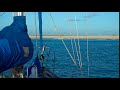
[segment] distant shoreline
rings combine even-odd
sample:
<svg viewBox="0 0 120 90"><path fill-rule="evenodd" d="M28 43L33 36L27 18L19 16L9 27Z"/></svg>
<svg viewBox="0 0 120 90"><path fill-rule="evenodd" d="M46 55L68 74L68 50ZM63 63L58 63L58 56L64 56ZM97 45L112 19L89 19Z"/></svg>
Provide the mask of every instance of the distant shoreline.
<svg viewBox="0 0 120 90"><path fill-rule="evenodd" d="M75 36L43 36L43 38L48 39L68 39L73 38L71 39L76 38L80 37L78 38L80 39L86 39L87 37L85 36L77 36L79 37ZM109 36L105 35L107 36L88 36L88 38L89 39L119 39L119 36ZM30 36L31 39L36 39L36 36ZM39 36L38 37L39 39Z"/></svg>

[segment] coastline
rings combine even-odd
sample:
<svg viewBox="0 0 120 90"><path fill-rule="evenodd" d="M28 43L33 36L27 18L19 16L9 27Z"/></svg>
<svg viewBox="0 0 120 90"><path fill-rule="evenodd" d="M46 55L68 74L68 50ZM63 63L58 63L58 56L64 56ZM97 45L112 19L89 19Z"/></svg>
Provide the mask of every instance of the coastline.
<svg viewBox="0 0 120 90"><path fill-rule="evenodd" d="M43 36L44 39L68 39L72 38L73 40L73 38L86 39L87 37L85 36L77 36L79 37L75 36ZM89 36L88 35L88 39L119 39L119 36L110 36L106 35L104 36ZM32 39L36 39L36 36L29 35L31 36L28 36ZM38 37L39 39L39 36Z"/></svg>

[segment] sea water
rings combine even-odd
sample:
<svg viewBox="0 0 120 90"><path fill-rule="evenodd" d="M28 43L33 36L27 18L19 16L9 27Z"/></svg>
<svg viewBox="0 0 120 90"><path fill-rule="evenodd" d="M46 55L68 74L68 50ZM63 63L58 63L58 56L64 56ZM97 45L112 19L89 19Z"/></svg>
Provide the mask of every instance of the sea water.
<svg viewBox="0 0 120 90"><path fill-rule="evenodd" d="M81 58L82 62L82 69L81 71L80 67L75 65L72 60L70 56L64 46L61 40L59 39L44 39L43 42L44 46L46 46L47 47L44 53L45 58L44 62L44 66L46 67L58 76L58 77L63 78L100 78L119 78L119 40L94 40L90 39L88 42L88 47L89 63L88 63L87 56L87 44L86 40L81 40L79 41L80 45ZM32 41L34 45L34 53L33 57L29 62L25 64L25 66L29 66L30 65L34 62L34 58L36 57L36 41L34 38ZM73 52L72 48L71 41L70 39L67 39L63 41L65 42L65 43L73 58ZM74 49L75 59L78 66L79 64L76 51L75 44L72 39L73 47L74 45ZM89 64L89 77L88 74L88 65ZM76 39L76 46L78 46L78 43ZM38 39L38 41L38 46L40 43ZM7 70L6 73L8 73Z"/></svg>
<svg viewBox="0 0 120 90"><path fill-rule="evenodd" d="M44 54L45 56L44 65L50 69L52 71L58 76L64 78L87 78L88 76L88 64L89 64L89 77L92 78L118 78L119 76L119 40L105 40L107 39L101 40L89 40L88 43L88 47L89 63L88 63L87 56L87 50L86 46L87 44L86 40L79 40L80 44L80 48L82 64L82 69L81 71L80 67L75 65L70 57L61 40L59 39L45 39L43 40L44 45L48 47L45 52ZM67 39L63 41L65 42L65 43L72 56L73 56L73 52L72 48L71 41L70 39ZM72 39L72 42L74 46L74 52L76 59L77 65L79 65L79 64L76 51L75 44ZM34 45L35 47L36 41L36 40L32 40ZM78 43L76 39L76 44L78 47ZM38 44L40 44L39 41ZM35 57L35 54L34 55Z"/></svg>

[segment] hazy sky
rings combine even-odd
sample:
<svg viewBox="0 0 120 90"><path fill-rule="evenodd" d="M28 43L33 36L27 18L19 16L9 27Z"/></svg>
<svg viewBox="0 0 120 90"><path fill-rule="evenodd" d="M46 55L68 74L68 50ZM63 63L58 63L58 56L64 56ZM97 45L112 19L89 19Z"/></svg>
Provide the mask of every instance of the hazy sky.
<svg viewBox="0 0 120 90"><path fill-rule="evenodd" d="M55 31L55 27L49 12L44 12L42 13L43 25L43 35L70 35L70 33L76 35L77 32L76 27L75 17L76 15L76 19L79 32L79 35L85 35L86 31L88 32L88 35L110 35L115 34L119 35L119 12L51 12L51 14L54 20L57 27L57 32ZM29 36L30 35L35 35L35 17L35 12L27 12L26 17L26 22L28 29ZM6 26L10 25L12 23L13 19L11 12L7 12L2 16L0 16L0 30ZM38 29L38 15L37 17L37 31ZM37 13L36 14L37 16Z"/></svg>

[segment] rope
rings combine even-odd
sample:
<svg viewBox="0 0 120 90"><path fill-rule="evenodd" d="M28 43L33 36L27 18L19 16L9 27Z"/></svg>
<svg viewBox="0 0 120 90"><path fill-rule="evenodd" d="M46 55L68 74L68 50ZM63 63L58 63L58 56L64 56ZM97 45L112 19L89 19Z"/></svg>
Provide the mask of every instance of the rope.
<svg viewBox="0 0 120 90"><path fill-rule="evenodd" d="M74 41L76 50L78 60L81 73L82 76L82 68L81 59L80 46L79 42L79 38L78 37L78 42L79 52L78 51L75 38L74 37ZM78 36L78 31L76 18L75 16L76 25L77 35ZM80 57L79 59L79 55L80 53Z"/></svg>
<svg viewBox="0 0 120 90"><path fill-rule="evenodd" d="M76 63L73 58L66 45L64 41L63 42L63 38L62 41L66 49L74 63L76 66Z"/></svg>
<svg viewBox="0 0 120 90"><path fill-rule="evenodd" d="M57 28L54 20L50 12L49 11L50 16L52 19L53 23L55 27L55 31L57 31ZM61 36L60 35L60 37L61 37Z"/></svg>
<svg viewBox="0 0 120 90"><path fill-rule="evenodd" d="M75 21L77 33L78 43L78 48L77 50L76 39L74 37L74 42L76 50L78 60L79 64L79 66L78 66L80 69L81 74L83 77L82 70L82 62L81 57L80 46L78 34L78 28L77 21L81 21L80 20L76 20L76 15L74 20L71 21ZM71 22L70 18L68 21ZM71 43L73 46L72 42L71 40ZM73 49L73 51L74 51L74 50Z"/></svg>
<svg viewBox="0 0 120 90"><path fill-rule="evenodd" d="M86 49L87 47L87 55L88 67L88 78L90 75L90 66L89 53L88 42L88 38L87 27L86 29L86 34L87 44ZM87 19L89 18L93 18L91 17L98 16L94 13L90 15L84 17L86 20L86 24L87 24ZM86 25L86 26L87 26L87 25Z"/></svg>
<svg viewBox="0 0 120 90"><path fill-rule="evenodd" d="M53 74L55 70L55 52L52 54L54 55L53 58L53 65L54 63L53 68Z"/></svg>
<svg viewBox="0 0 120 90"><path fill-rule="evenodd" d="M71 37L71 43L73 55L75 61L76 61L75 58L76 60L75 55L73 43L73 41ZM70 32L69 32L71 36L72 37L74 35ZM70 25L69 20L68 22L68 28ZM68 30L70 31L69 28ZM68 19L68 18L67 17L67 19Z"/></svg>
<svg viewBox="0 0 120 90"><path fill-rule="evenodd" d="M75 61L76 57L75 59L75 54L73 44L72 40L73 41L71 37L71 42L72 48L74 59Z"/></svg>
<svg viewBox="0 0 120 90"><path fill-rule="evenodd" d="M75 65L77 65L71 54L66 45L63 39L61 38L62 42L64 46L71 58ZM57 28L53 18L50 12L49 11L50 17L51 17L55 27L55 30L58 34L59 32L57 30ZM61 37L61 35L59 36Z"/></svg>
<svg viewBox="0 0 120 90"><path fill-rule="evenodd" d="M77 51L77 55L78 55L78 53L79 53L79 56L78 56L79 57L78 59L79 65L80 66L81 75L84 75L82 74L82 60L81 60L80 43L79 43L79 36L78 36L78 25L77 26L76 15L75 14L76 30L77 30L77 37L78 37L78 51ZM79 52L78 52L79 51ZM80 56L80 57L79 56Z"/></svg>
<svg viewBox="0 0 120 90"><path fill-rule="evenodd" d="M34 17L35 15L34 20L35 18L35 26L36 38L36 56L38 56L38 43L37 32L37 28L36 19L36 11Z"/></svg>
<svg viewBox="0 0 120 90"><path fill-rule="evenodd" d="M87 36L87 54L88 66L88 76L89 78L89 74L90 68L89 70L90 65L89 58L88 47L88 34Z"/></svg>
<svg viewBox="0 0 120 90"><path fill-rule="evenodd" d="M0 16L2 16L6 13L4 11Z"/></svg>
<svg viewBox="0 0 120 90"><path fill-rule="evenodd" d="M86 46L87 50L87 55L88 67L88 78L89 76L90 71L89 73L90 70L90 65L88 64L90 64L89 60L89 56L88 47L88 38L87 27L86 29L86 34L87 44L87 48ZM86 24L87 24L87 18L86 20ZM86 26L87 26L88 25L86 25Z"/></svg>

